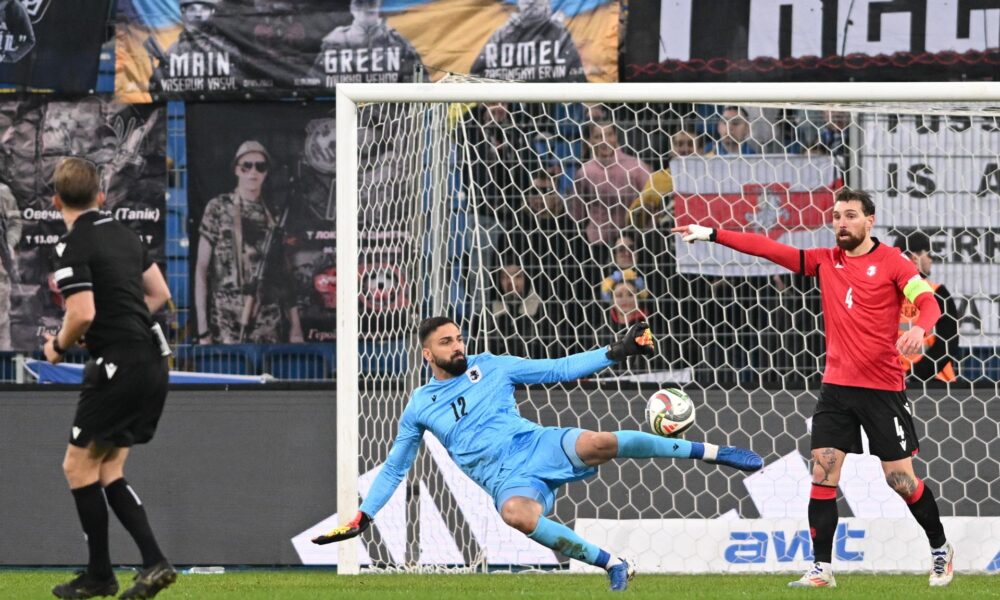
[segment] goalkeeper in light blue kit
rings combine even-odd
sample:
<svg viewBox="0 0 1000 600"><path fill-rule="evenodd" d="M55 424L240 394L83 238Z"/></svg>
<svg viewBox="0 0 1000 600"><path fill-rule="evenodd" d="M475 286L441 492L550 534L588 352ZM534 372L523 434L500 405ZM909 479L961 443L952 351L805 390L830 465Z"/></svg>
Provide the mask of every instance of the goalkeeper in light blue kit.
<svg viewBox="0 0 1000 600"><path fill-rule="evenodd" d="M459 326L448 317L431 317L418 326L423 358L429 363L433 378L414 391L402 414L397 437L387 459L353 521L311 541L320 545L352 538L365 530L399 485L415 459L423 433L428 429L435 435L461 470L490 494L505 523L539 543L566 556L607 570L613 591L625 590L635 571L629 563L585 540L571 529L546 517L553 507L557 489L566 483L594 476L597 466L616 458L671 458L700 459L750 472L763 467L762 458L750 450L662 437L637 431L593 432L575 428L544 427L519 416L513 393L515 384L537 384L576 380L635 355L651 355L654 351L653 338L646 322L632 325L619 341L607 347L558 359L533 360L485 353L467 357Z"/></svg>

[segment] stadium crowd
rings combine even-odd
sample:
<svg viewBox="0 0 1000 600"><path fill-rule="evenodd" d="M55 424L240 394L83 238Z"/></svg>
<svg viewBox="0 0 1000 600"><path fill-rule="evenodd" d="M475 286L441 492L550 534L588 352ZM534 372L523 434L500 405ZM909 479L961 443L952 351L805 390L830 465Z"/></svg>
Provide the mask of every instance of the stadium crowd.
<svg viewBox="0 0 1000 600"><path fill-rule="evenodd" d="M814 282L797 275L726 277L678 272L670 229L674 224L672 159L693 156L742 156L775 153L810 156L832 154L843 169L850 114L814 111L794 113L711 105L649 107L648 112L600 104L557 107L566 114L534 118L552 107L533 105L480 104L467 120L466 135L471 147L462 187L475 206L480 225L488 230L487 263L492 279L486 306L479 307L470 293L473 336L482 334L490 351L544 357L580 351L608 341L611 333L636 320L645 320L664 335L659 354L637 370L689 369L701 384L792 384L821 373L820 303ZM580 322L597 324L589 331L577 327ZM554 129L539 129L538 122L554 123Z"/></svg>

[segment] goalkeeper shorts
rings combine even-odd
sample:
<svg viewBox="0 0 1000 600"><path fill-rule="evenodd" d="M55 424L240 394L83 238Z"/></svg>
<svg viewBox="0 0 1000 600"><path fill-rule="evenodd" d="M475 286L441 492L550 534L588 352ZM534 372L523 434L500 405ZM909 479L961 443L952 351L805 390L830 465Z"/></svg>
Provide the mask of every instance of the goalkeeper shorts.
<svg viewBox="0 0 1000 600"><path fill-rule="evenodd" d="M576 441L584 430L576 428L546 427L516 435L513 439L511 450L505 457L501 472L501 481L493 495L498 512L509 498L517 496L532 498L542 505L544 514L550 513L554 505L556 490L566 483L588 478L597 473L597 468L585 465L576 454L575 447Z"/></svg>

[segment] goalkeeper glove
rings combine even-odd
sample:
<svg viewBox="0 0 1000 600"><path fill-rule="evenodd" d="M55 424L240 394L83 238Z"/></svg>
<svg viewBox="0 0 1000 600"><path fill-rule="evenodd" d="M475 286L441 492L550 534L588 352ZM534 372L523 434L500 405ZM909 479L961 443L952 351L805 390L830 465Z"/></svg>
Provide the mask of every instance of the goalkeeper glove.
<svg viewBox="0 0 1000 600"><path fill-rule="evenodd" d="M311 540L315 544L322 545L345 540L355 537L368 528L373 519L363 512L358 511L354 519L345 525L336 528Z"/></svg>
<svg viewBox="0 0 1000 600"><path fill-rule="evenodd" d="M606 356L611 360L621 362L631 356L640 354L648 357L654 354L655 348L651 330L646 322L640 322L627 329L623 337L609 346Z"/></svg>
<svg viewBox="0 0 1000 600"><path fill-rule="evenodd" d="M672 232L682 233L682 237L683 241L690 243L697 241L716 241L716 229L694 224L690 225L677 227L673 228Z"/></svg>

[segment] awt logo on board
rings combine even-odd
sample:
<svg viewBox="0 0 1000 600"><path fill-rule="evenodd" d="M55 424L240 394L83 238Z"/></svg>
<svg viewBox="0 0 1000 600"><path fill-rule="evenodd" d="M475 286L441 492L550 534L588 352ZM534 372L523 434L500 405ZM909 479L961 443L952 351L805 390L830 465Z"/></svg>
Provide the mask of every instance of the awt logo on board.
<svg viewBox="0 0 1000 600"><path fill-rule="evenodd" d="M730 533L730 541L737 542L727 546L724 551L724 557L727 562L734 564L745 564L764 563L768 561L769 546L773 546L774 556L778 563L792 562L799 560L810 561L814 560L811 543L811 539L807 530L799 530L789 534L784 531L736 531ZM850 529L847 524L841 523L837 529L834 546L834 558L841 561L864 561L864 552L860 550L853 551L847 547L852 540L864 540L866 531L862 529Z"/></svg>

